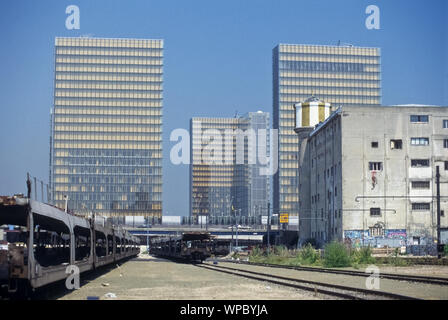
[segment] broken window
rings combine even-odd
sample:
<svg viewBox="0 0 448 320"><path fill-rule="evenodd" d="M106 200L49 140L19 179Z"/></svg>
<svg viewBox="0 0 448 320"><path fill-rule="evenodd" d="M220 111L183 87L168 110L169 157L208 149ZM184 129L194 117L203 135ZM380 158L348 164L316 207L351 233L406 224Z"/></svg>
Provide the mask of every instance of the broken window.
<svg viewBox="0 0 448 320"><path fill-rule="evenodd" d="M382 171L382 162L369 162L369 170L372 171Z"/></svg>
<svg viewBox="0 0 448 320"><path fill-rule="evenodd" d="M398 140L391 140L390 143L390 148L393 149L402 149L402 140L400 139Z"/></svg>
<svg viewBox="0 0 448 320"><path fill-rule="evenodd" d="M412 188L415 189L429 189L430 187L430 181L412 181L411 184Z"/></svg>
<svg viewBox="0 0 448 320"><path fill-rule="evenodd" d="M430 210L430 203L412 203L412 210L419 211L426 211Z"/></svg>
<svg viewBox="0 0 448 320"><path fill-rule="evenodd" d="M380 223L378 223L373 226L374 227L369 227L369 230L370 236L379 237L384 236L384 229L382 224Z"/></svg>
<svg viewBox="0 0 448 320"><path fill-rule="evenodd" d="M430 120L429 119L428 115L411 115L410 117L410 121L413 123L426 123Z"/></svg>

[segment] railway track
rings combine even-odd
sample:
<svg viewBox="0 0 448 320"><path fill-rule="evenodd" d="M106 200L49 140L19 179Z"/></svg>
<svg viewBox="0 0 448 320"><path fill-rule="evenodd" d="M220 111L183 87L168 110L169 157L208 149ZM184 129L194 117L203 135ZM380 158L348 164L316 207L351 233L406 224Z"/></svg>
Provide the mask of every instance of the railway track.
<svg viewBox="0 0 448 320"><path fill-rule="evenodd" d="M254 263L242 261L226 260L221 260L222 262L226 262L240 264L245 264L250 265L267 267L285 269L290 269L302 271L339 274L353 276L364 277L368 277L372 275L363 271L349 270L339 270L327 268L312 267L296 266L289 266L270 264L258 263ZM448 278L440 277L423 276L411 275L407 275L388 273L380 273L378 278L395 280L412 282L416 282L446 286L448 285Z"/></svg>
<svg viewBox="0 0 448 320"><path fill-rule="evenodd" d="M227 267L221 266L206 264L195 264L197 267L242 277L249 279L272 283L278 285L312 292L338 298L354 300L419 300L418 298L392 293L388 292L365 289L332 284L301 279L291 278L253 271Z"/></svg>

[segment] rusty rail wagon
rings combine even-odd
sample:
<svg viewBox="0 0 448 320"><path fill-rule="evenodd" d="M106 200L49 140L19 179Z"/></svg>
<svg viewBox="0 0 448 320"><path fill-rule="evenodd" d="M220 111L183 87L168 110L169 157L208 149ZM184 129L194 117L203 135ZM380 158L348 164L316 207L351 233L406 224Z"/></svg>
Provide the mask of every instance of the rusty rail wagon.
<svg viewBox="0 0 448 320"><path fill-rule="evenodd" d="M139 240L120 227L114 226L102 217L94 217L87 218L69 213L54 206L36 201L22 195L14 196L0 196L0 226L5 225L13 226L1 243L0 248L0 289L12 293L22 290L34 289L68 278L69 270L73 270L73 266L77 267L80 273L95 269L136 255L140 252Z"/></svg>
<svg viewBox="0 0 448 320"><path fill-rule="evenodd" d="M213 236L207 232L184 232L181 236L173 237L161 237L153 239L151 243L151 248L150 252L155 255L158 256L181 259L193 262L202 261L210 257L214 247Z"/></svg>

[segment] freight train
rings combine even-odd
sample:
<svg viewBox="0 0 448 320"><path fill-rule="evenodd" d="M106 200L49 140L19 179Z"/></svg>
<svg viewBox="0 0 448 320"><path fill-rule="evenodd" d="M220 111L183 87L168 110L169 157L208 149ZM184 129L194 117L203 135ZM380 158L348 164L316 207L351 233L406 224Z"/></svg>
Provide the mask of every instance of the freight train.
<svg viewBox="0 0 448 320"><path fill-rule="evenodd" d="M18 195L14 196L0 196L0 227L4 225L0 231L3 235L0 241L0 292L8 294L24 290L35 289L66 278L75 271L84 272L138 255L140 251L139 240L121 228L110 224L106 218L94 216L87 218L76 215L51 205L32 200L29 196ZM8 230L3 230L6 225Z"/></svg>
<svg viewBox="0 0 448 320"><path fill-rule="evenodd" d="M192 262L201 262L210 257L214 249L214 244L213 237L207 232L184 232L181 236L171 237L161 237L152 239L150 253L156 256L159 256L184 260Z"/></svg>

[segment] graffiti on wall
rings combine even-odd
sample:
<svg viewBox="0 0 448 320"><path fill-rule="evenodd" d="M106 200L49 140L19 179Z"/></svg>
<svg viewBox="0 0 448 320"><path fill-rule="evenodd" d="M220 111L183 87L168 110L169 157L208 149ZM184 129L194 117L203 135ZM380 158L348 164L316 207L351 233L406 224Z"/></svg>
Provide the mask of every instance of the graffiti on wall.
<svg viewBox="0 0 448 320"><path fill-rule="evenodd" d="M344 230L344 238L346 243L354 247L358 247L369 244L372 245L386 245L393 246L402 245L406 243L407 234L406 229L384 229L384 235L379 236L375 236L371 234L370 230Z"/></svg>

